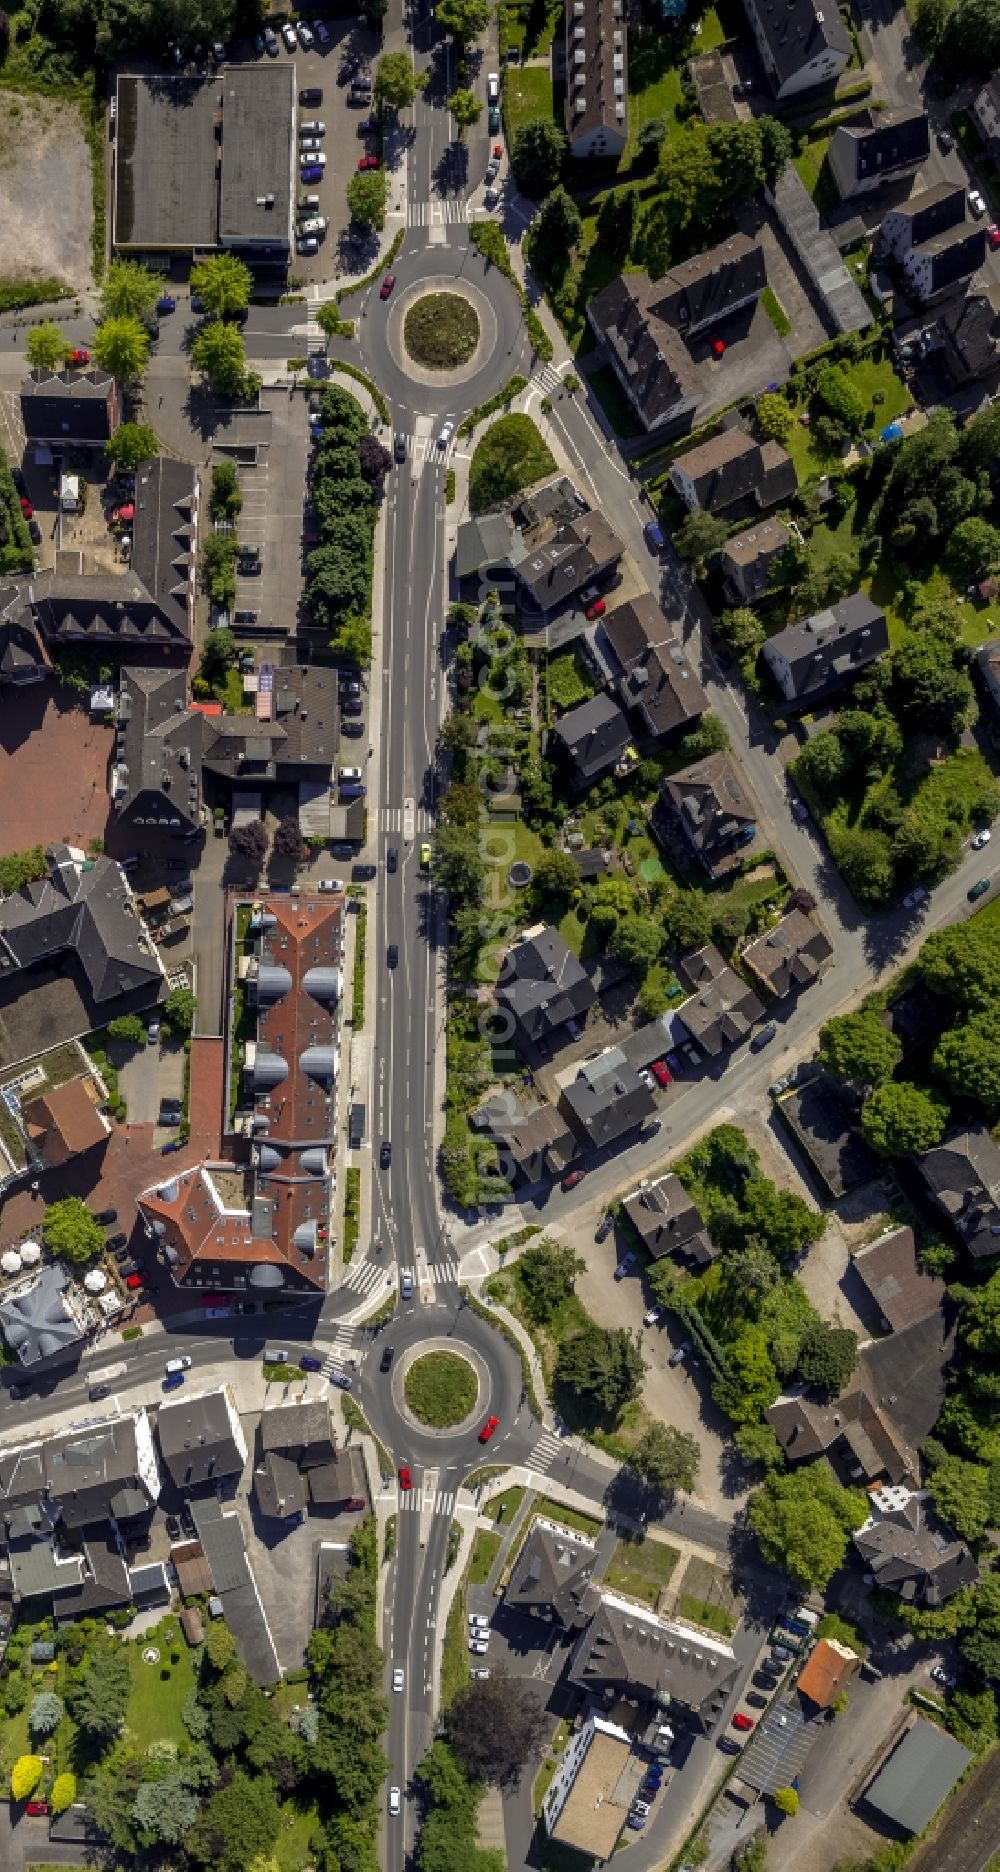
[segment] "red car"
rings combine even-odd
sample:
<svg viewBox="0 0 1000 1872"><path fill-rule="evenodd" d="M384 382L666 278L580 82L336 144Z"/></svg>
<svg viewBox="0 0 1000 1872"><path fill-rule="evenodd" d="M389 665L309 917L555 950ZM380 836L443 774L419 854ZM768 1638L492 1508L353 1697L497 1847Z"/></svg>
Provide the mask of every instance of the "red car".
<svg viewBox="0 0 1000 1872"><path fill-rule="evenodd" d="M398 1468L398 1479L401 1492L409 1492L412 1488L412 1478L410 1469L408 1465L404 1464Z"/></svg>
<svg viewBox="0 0 1000 1872"><path fill-rule="evenodd" d="M379 160L377 156L373 154L367 154L358 159L358 171L378 170L379 166Z"/></svg>
<svg viewBox="0 0 1000 1872"><path fill-rule="evenodd" d="M125 1284L128 1289L133 1291L141 1286L141 1277L138 1273L127 1275Z"/></svg>
<svg viewBox="0 0 1000 1872"><path fill-rule="evenodd" d="M395 275L390 273L384 277L380 290L380 298L385 301L390 297L396 282Z"/></svg>
<svg viewBox="0 0 1000 1872"><path fill-rule="evenodd" d="M490 1415L487 1419L479 1435L478 1439L481 1444L487 1443L493 1436L499 1425L499 1419L494 1415Z"/></svg>
<svg viewBox="0 0 1000 1872"><path fill-rule="evenodd" d="M672 1082L670 1073L664 1062L662 1060L651 1063L651 1070L655 1078L661 1086L666 1087Z"/></svg>
<svg viewBox="0 0 1000 1872"><path fill-rule="evenodd" d="M22 516L26 519L31 519L33 516L33 506L29 499L22 495L20 498L20 505Z"/></svg>
<svg viewBox="0 0 1000 1872"><path fill-rule="evenodd" d="M580 1168L567 1173L562 1180L561 1187L565 1192L574 1188L583 1180L587 1173L585 1169Z"/></svg>
<svg viewBox="0 0 1000 1872"><path fill-rule="evenodd" d="M738 1711L732 1718L732 1726L737 1729L743 1731L751 1731L754 1727L754 1719L749 1716L742 1711Z"/></svg>
<svg viewBox="0 0 1000 1872"><path fill-rule="evenodd" d="M995 250L1000 248L1000 225L993 223L987 226L986 233L988 242L990 247Z"/></svg>
<svg viewBox="0 0 1000 1872"><path fill-rule="evenodd" d="M79 366L89 365L91 355L89 350L81 348L75 348L70 352L68 361L70 365Z"/></svg>
<svg viewBox="0 0 1000 1872"><path fill-rule="evenodd" d="M26 1806L26 1814L33 1817L39 1817L46 1816L50 1813L49 1803L45 1800L29 1800Z"/></svg>
<svg viewBox="0 0 1000 1872"><path fill-rule="evenodd" d="M604 614L606 610L606 601L603 599L599 599L586 608L585 615L588 620L596 619Z"/></svg>
<svg viewBox="0 0 1000 1872"><path fill-rule="evenodd" d="M501 159L503 155L503 147L502 143L498 143L493 146L493 158L497 160Z"/></svg>

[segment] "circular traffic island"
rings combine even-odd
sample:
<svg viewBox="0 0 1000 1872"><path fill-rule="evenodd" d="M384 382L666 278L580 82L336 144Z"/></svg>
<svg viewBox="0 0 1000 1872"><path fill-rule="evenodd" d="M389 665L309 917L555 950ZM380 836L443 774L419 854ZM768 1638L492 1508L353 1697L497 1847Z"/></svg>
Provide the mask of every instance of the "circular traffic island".
<svg viewBox="0 0 1000 1872"><path fill-rule="evenodd" d="M414 362L430 370L442 371L456 369L468 363L475 353L480 341L481 329L478 313L468 298L453 291L439 291L421 295L407 310L403 323L403 337L406 350Z"/></svg>
<svg viewBox="0 0 1000 1872"><path fill-rule="evenodd" d="M405 1403L412 1416L421 1424L438 1429L450 1428L462 1423L472 1415L479 1395L479 1379L473 1365L465 1357L449 1351L434 1351L418 1357L406 1370L404 1385Z"/></svg>

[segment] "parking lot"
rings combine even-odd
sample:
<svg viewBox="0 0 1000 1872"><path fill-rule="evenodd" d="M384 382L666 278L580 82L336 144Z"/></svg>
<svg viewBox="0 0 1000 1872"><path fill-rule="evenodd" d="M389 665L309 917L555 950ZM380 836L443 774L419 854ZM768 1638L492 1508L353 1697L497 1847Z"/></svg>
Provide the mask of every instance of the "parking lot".
<svg viewBox="0 0 1000 1872"><path fill-rule="evenodd" d="M239 479L243 502L238 528L241 547L255 548L260 556L261 571L255 575L238 574L235 611L254 611L256 625L280 625L287 636L294 637L298 627L298 608L303 579L303 532L302 521L307 459L307 392L264 387L260 403L270 413L269 439L259 447L257 463L239 463Z"/></svg>

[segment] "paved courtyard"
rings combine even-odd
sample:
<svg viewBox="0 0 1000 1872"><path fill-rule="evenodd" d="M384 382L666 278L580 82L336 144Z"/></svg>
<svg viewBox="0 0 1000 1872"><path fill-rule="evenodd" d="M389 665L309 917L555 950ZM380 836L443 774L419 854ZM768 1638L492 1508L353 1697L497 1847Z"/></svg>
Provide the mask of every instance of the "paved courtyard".
<svg viewBox="0 0 1000 1872"><path fill-rule="evenodd" d="M3 819L0 847L4 853L62 840L85 849L89 840L104 837L108 813L107 775L114 734L110 726L90 719L85 702L73 692L48 680L20 692L7 691L0 700L0 764L3 770Z"/></svg>

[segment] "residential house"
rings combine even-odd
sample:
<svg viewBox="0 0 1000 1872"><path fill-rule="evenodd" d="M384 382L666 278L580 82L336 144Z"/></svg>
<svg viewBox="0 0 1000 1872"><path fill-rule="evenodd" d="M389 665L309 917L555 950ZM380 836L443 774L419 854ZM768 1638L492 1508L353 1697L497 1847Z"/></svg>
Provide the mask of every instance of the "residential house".
<svg viewBox="0 0 1000 1872"><path fill-rule="evenodd" d="M558 526L549 538L535 545L511 566L521 589L522 604L529 609L544 614L574 598L588 585L603 578L616 567L624 551L624 544L601 513L590 511Z"/></svg>
<svg viewBox="0 0 1000 1872"><path fill-rule="evenodd" d="M336 1450L331 1428L329 1406L327 1398L315 1398L268 1408L262 1413L258 1433L258 1449L254 1472L254 1490L260 1512L271 1519L285 1520L298 1519L305 1513L309 1497L309 1475L311 1471L335 1460Z"/></svg>
<svg viewBox="0 0 1000 1872"><path fill-rule="evenodd" d="M985 140L992 145L1000 145L1000 76L994 75L983 86L976 95L972 105L972 113Z"/></svg>
<svg viewBox="0 0 1000 1872"><path fill-rule="evenodd" d="M24 1366L65 1355L78 1356L82 1343L91 1330L91 1322L79 1290L71 1280L65 1267L50 1262L5 1285L0 1303L0 1332L6 1345Z"/></svg>
<svg viewBox="0 0 1000 1872"><path fill-rule="evenodd" d="M605 690L562 715L551 731L551 740L568 773L570 787L575 792L583 791L604 775L617 769L630 746L630 729L625 716Z"/></svg>
<svg viewBox="0 0 1000 1872"><path fill-rule="evenodd" d="M717 1257L718 1250L711 1238L698 1208L676 1175L671 1172L644 1182L624 1203L625 1212L648 1254L655 1260L670 1254L698 1269Z"/></svg>
<svg viewBox="0 0 1000 1872"><path fill-rule="evenodd" d="M642 1706L669 1707L670 1720L704 1734L714 1728L738 1679L740 1668L729 1645L719 1638L663 1618L634 1601L602 1589L589 1627L581 1634L568 1667L568 1679L595 1702L610 1707L623 1697Z"/></svg>
<svg viewBox="0 0 1000 1872"><path fill-rule="evenodd" d="M247 1445L232 1393L226 1385L198 1392L186 1386L180 1393L165 1397L158 1408L157 1433L161 1455L175 1487L185 1494L242 1474L248 1455Z"/></svg>
<svg viewBox="0 0 1000 1872"><path fill-rule="evenodd" d="M529 929L505 954L497 984L496 1000L511 1013L521 1039L534 1045L554 1039L568 1024L583 1021L597 996L591 978L555 928L541 924Z"/></svg>
<svg viewBox="0 0 1000 1872"><path fill-rule="evenodd" d="M60 844L47 847L48 877L23 886L0 904L0 979L51 964L56 957L69 957L84 979L90 1001L108 1017L119 997L141 993L148 1002L157 998L163 977L159 959L139 920L129 885L119 866L105 855L89 861L82 852ZM25 980L22 994L30 991L30 979Z"/></svg>
<svg viewBox="0 0 1000 1872"><path fill-rule="evenodd" d="M9 1445L0 1452L0 1520L7 1522L20 1511L38 1515L46 1528L71 1537L81 1530L104 1522L130 1523L151 1513L160 1495L161 1477L150 1423L145 1408L139 1407L112 1418L91 1420L50 1435L33 1435L23 1443Z"/></svg>
<svg viewBox="0 0 1000 1872"><path fill-rule="evenodd" d="M614 607L602 620L598 635L600 646L608 648L621 702L635 713L642 734L656 740L690 728L708 707L708 699L688 657L654 598L647 593Z"/></svg>
<svg viewBox="0 0 1000 1872"><path fill-rule="evenodd" d="M119 393L116 378L94 366L83 370L67 369L60 371L43 368L33 369L22 384L20 394L21 416L26 443L61 450L102 449L116 432L120 419Z"/></svg>
<svg viewBox="0 0 1000 1872"><path fill-rule="evenodd" d="M620 1048L609 1047L595 1059L583 1062L575 1078L562 1089L560 1103L569 1121L583 1142L592 1149L604 1148L635 1129L654 1113L655 1107L653 1096L641 1075L626 1059Z"/></svg>
<svg viewBox="0 0 1000 1872"><path fill-rule="evenodd" d="M890 181L894 182L914 173L928 158L930 151L929 126L926 113L919 105L888 112L864 111L861 122L838 125L829 141L828 160L842 201L871 192Z"/></svg>
<svg viewBox="0 0 1000 1872"><path fill-rule="evenodd" d="M947 1290L945 1281L925 1268L918 1256L913 1229L905 1225L889 1231L871 1244L857 1248L852 1254L851 1265L861 1279L877 1309L882 1328L885 1332L900 1332L939 1313L944 1306Z"/></svg>
<svg viewBox="0 0 1000 1872"><path fill-rule="evenodd" d="M456 576L459 581L493 571L498 577L507 569L513 558L519 531L507 513L487 513L460 523L457 529L454 567Z"/></svg>
<svg viewBox="0 0 1000 1872"><path fill-rule="evenodd" d="M888 631L884 612L862 593L855 593L767 639L762 648L763 659L787 702L805 707L839 690L889 649Z"/></svg>
<svg viewBox="0 0 1000 1872"><path fill-rule="evenodd" d="M1000 711L1000 639L993 638L987 641L975 652L975 661L988 697L994 708Z"/></svg>
<svg viewBox="0 0 1000 1872"><path fill-rule="evenodd" d="M939 235L961 226L966 216L965 192L961 184L941 183L921 191L885 213L881 223L877 244L880 255L902 261L909 252L924 245Z"/></svg>
<svg viewBox="0 0 1000 1872"><path fill-rule="evenodd" d="M92 1075L81 1075L39 1094L21 1098L21 1119L29 1142L33 1163L48 1168L60 1167L74 1157L104 1146L111 1131L111 1124L99 1107L103 1095Z"/></svg>
<svg viewBox="0 0 1000 1872"><path fill-rule="evenodd" d="M625 0L569 0L565 10L565 85L564 120L571 153L575 159L619 157L624 150L628 135L627 32Z"/></svg>
<svg viewBox="0 0 1000 1872"><path fill-rule="evenodd" d="M329 785L337 756L338 710L338 671L310 665L264 663L252 675L253 712L245 715L223 715L204 718L203 770L234 783L287 785L310 777Z"/></svg>
<svg viewBox="0 0 1000 1872"><path fill-rule="evenodd" d="M1000 1254L1000 1149L984 1124L953 1133L940 1145L918 1156L915 1161L929 1193L973 1258L978 1260Z"/></svg>
<svg viewBox="0 0 1000 1872"><path fill-rule="evenodd" d="M826 1710L835 1704L860 1665L862 1659L852 1650L835 1639L821 1639L814 1647L796 1681L795 1690L818 1709Z"/></svg>
<svg viewBox="0 0 1000 1872"><path fill-rule="evenodd" d="M310 1508L314 1513L325 1512L339 1514L347 1511L362 1512L366 1506L365 1491L367 1487L363 1454L358 1444L337 1449L330 1459L305 1471Z"/></svg>
<svg viewBox="0 0 1000 1872"><path fill-rule="evenodd" d="M801 1150L832 1195L837 1198L873 1179L880 1171L880 1163L864 1140L858 1127L856 1114L849 1106L842 1083L826 1072L818 1071L781 1098L781 1115L792 1131Z"/></svg>
<svg viewBox="0 0 1000 1872"><path fill-rule="evenodd" d="M527 1537L517 1553L504 1594L504 1604L509 1609L528 1614L566 1631L581 1629L589 1621L593 1597L591 1582L598 1559L597 1549L593 1541L579 1531L572 1531L544 1516L538 1516L532 1521Z"/></svg>
<svg viewBox="0 0 1000 1872"><path fill-rule="evenodd" d="M833 954L832 945L821 928L808 915L794 908L744 950L742 959L773 997L780 998L816 980L824 964Z"/></svg>
<svg viewBox="0 0 1000 1872"><path fill-rule="evenodd" d="M660 817L671 827L678 828L689 847L711 877L722 875L739 861L757 832L756 814L734 762L726 752L709 755L663 781L655 817Z"/></svg>
<svg viewBox="0 0 1000 1872"><path fill-rule="evenodd" d="M721 550L719 563L728 588L734 600L740 604L752 604L766 597L776 582L781 569L784 554L791 538L789 527L779 519L772 517L756 522L753 526L730 537Z"/></svg>
<svg viewBox="0 0 1000 1872"><path fill-rule="evenodd" d="M863 1790L861 1800L899 1832L911 1835L922 1834L972 1761L971 1752L935 1723L914 1715L903 1736Z"/></svg>
<svg viewBox="0 0 1000 1872"><path fill-rule="evenodd" d="M967 223L942 232L920 246L912 248L904 256L902 263L904 278L909 289L917 299L927 302L971 279L985 263L987 249L985 227Z"/></svg>
<svg viewBox="0 0 1000 1872"><path fill-rule="evenodd" d="M944 301L931 322L920 321L914 332L921 346L953 387L959 390L982 384L984 389L995 391L1000 380L1000 284L971 286L964 295Z"/></svg>
<svg viewBox="0 0 1000 1872"><path fill-rule="evenodd" d="M669 471L672 484L689 510L701 509L717 514L739 502L755 502L761 510L793 497L798 484L792 459L777 441L756 442L741 427L729 427L677 458Z"/></svg>
<svg viewBox="0 0 1000 1872"><path fill-rule="evenodd" d="M24 600L23 588L15 584L0 585L0 687L20 688L44 679L53 672L51 660Z"/></svg>
<svg viewBox="0 0 1000 1872"><path fill-rule="evenodd" d="M202 803L201 760L205 717L189 709L187 676L184 670L124 666L121 670L115 748L110 787L112 806L118 824L135 830L140 840L150 827L170 833L196 832L200 825Z"/></svg>
<svg viewBox="0 0 1000 1872"><path fill-rule="evenodd" d="M783 101L818 86L831 87L849 63L851 44L837 7L821 0L744 0L744 10L776 99Z"/></svg>
<svg viewBox="0 0 1000 1872"><path fill-rule="evenodd" d="M247 1143L239 1163L207 1162L166 1177L139 1197L140 1212L161 1240L174 1283L182 1287L228 1289L271 1297L283 1290L308 1295L325 1292L328 1272L344 906L339 895L230 899L230 986L227 1019L241 1021L242 1068L233 1055L238 1038L230 1025L225 1041L236 1098L227 1121Z"/></svg>
<svg viewBox="0 0 1000 1872"><path fill-rule="evenodd" d="M632 1757L632 1738L628 1730L591 1712L569 1737L543 1801L542 1814L547 1836L563 1849L575 1850L592 1863L605 1864L612 1859L627 1821L630 1803L636 1783L628 1771Z"/></svg>
<svg viewBox="0 0 1000 1872"><path fill-rule="evenodd" d="M247 1553L243 1526L239 1513L234 1510L225 1512L215 1493L190 1505L198 1540L211 1574L213 1594L221 1603L222 1613L235 1640L240 1660L255 1682L262 1685L278 1682L281 1671L273 1639Z"/></svg>
<svg viewBox="0 0 1000 1872"><path fill-rule="evenodd" d="M518 1110L517 1114L492 1124L492 1133L498 1145L505 1175L512 1181L518 1178L529 1184L563 1175L579 1151L579 1145L566 1119L554 1105L543 1104L528 1112Z"/></svg>
<svg viewBox="0 0 1000 1872"><path fill-rule="evenodd" d="M869 1491L871 1515L853 1536L854 1547L878 1588L895 1592L906 1602L936 1608L961 1588L977 1584L980 1570L964 1542L943 1532L934 1516L927 1491L888 1487Z"/></svg>
<svg viewBox="0 0 1000 1872"><path fill-rule="evenodd" d="M675 1010L675 1020L708 1057L716 1058L727 1047L746 1041L754 1024L764 1013L763 1005L752 989L726 962L713 944L683 959L678 970L695 992Z"/></svg>

